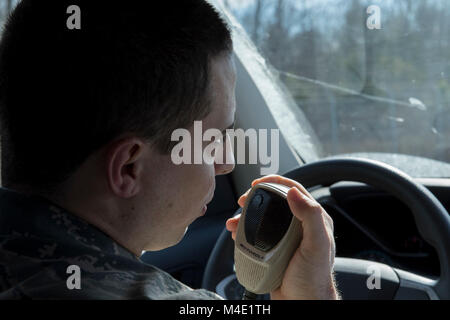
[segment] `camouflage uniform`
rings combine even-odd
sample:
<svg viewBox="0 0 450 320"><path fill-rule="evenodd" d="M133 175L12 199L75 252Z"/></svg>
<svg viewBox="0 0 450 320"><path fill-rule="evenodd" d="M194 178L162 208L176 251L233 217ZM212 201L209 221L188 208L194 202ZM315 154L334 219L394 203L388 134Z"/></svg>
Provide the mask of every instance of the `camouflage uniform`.
<svg viewBox="0 0 450 320"><path fill-rule="evenodd" d="M0 299L170 299L220 299L218 295L202 289L193 290L158 268L146 264L103 232L43 198L35 196L28 196L0 187ZM80 289L69 289L67 283L72 274L67 268L72 264L80 267Z"/></svg>

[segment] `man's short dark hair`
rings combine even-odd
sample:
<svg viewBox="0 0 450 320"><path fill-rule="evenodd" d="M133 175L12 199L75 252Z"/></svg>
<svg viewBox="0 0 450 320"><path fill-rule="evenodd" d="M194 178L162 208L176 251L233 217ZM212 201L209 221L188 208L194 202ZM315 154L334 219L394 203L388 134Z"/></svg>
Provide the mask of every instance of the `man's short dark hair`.
<svg viewBox="0 0 450 320"><path fill-rule="evenodd" d="M163 0L157 1L121 0L23 0L18 5L6 23L0 49L0 98L2 174L3 185L24 191L51 194L94 152L122 134L131 133L154 142L162 153L170 151L170 134L174 129L189 126L195 121L203 118L210 112L209 71L211 59L232 52L230 30L212 5L203 0ZM78 5L81 11L81 29L68 29L67 24L69 5Z"/></svg>

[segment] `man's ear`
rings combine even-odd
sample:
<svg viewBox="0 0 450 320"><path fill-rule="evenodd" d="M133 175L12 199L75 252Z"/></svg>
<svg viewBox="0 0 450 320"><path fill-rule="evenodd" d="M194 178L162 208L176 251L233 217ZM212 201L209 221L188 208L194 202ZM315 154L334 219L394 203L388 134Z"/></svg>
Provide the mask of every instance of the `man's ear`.
<svg viewBox="0 0 450 320"><path fill-rule="evenodd" d="M118 196L124 198L130 198L136 195L140 189L140 177L143 167L142 159L146 145L144 141L138 138L133 137L131 138L125 138L117 141L108 146L106 161L108 183L113 193Z"/></svg>

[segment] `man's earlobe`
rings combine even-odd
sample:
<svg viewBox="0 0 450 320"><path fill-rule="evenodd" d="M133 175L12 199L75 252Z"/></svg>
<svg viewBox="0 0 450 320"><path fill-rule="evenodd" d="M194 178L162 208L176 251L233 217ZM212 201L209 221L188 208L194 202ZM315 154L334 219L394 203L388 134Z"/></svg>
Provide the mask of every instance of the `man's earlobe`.
<svg viewBox="0 0 450 320"><path fill-rule="evenodd" d="M144 147L144 143L140 139L134 138L125 138L114 143L110 146L106 156L107 170L107 178L109 186L112 192L119 197L126 198L130 198L134 196L139 192L140 186L139 175L142 169L141 159Z"/></svg>

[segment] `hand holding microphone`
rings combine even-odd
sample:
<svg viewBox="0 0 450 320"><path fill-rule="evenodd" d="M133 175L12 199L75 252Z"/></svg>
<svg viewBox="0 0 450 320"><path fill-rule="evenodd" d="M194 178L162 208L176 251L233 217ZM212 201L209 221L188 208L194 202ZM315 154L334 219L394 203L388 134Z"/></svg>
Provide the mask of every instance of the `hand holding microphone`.
<svg viewBox="0 0 450 320"><path fill-rule="evenodd" d="M270 292L272 299L337 299L338 295L336 290L332 271L334 262L335 248L333 233L333 223L330 217L301 184L290 179L275 175L271 175L253 181L252 187L260 183L277 184L287 186L284 189L288 206L294 217L293 222L297 221L301 225L298 233L301 241L297 241L296 248L290 249L281 240L278 247L272 247L265 239L256 241L251 237L252 229L251 224L247 223L247 237L237 239L240 245L242 239L250 240L254 245L254 252L267 253L268 258L263 259L269 263L276 263L270 261L270 255L281 254L276 252L284 247L291 257L287 260L282 272L281 285ZM226 225L228 230L232 233L232 237L236 240L240 215L228 220ZM250 190L237 201L241 207L245 206ZM293 240L288 243L295 243L296 234L291 234ZM286 234L290 234L287 230L293 231L284 224ZM279 270L280 266L276 266L273 270ZM272 259L277 262L283 259ZM268 288L270 284L261 286ZM244 240L244 246L248 246ZM279 225L283 226L282 220ZM273 230L268 230L275 234ZM267 227L262 226L265 230Z"/></svg>

